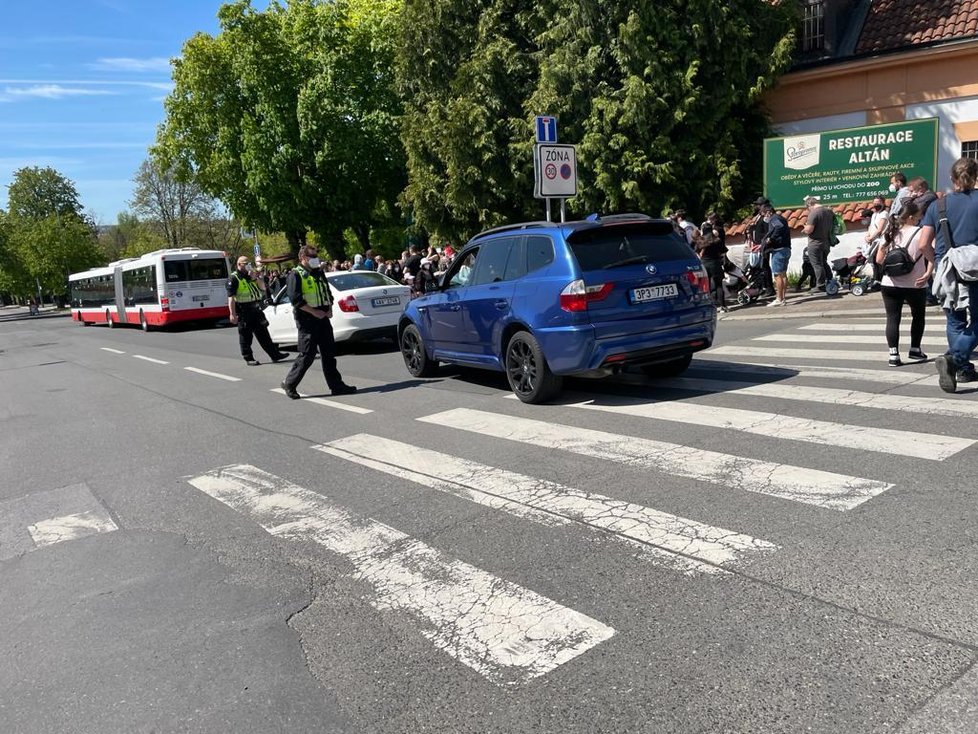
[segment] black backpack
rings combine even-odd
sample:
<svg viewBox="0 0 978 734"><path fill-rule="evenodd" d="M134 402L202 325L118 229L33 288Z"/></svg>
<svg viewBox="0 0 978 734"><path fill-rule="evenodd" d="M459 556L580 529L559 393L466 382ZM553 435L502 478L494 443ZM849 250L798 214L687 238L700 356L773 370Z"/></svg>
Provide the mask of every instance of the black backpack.
<svg viewBox="0 0 978 734"><path fill-rule="evenodd" d="M895 277L910 274L922 256L921 254L915 259L910 256L908 249L910 243L921 229L919 227L907 242L906 246L895 246L891 247L884 257L882 268L884 274L891 277Z"/></svg>

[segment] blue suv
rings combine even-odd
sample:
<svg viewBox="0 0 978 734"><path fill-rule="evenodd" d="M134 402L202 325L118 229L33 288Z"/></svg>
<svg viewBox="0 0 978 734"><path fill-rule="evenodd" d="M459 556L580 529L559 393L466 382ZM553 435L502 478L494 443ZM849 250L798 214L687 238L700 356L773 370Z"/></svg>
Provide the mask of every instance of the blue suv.
<svg viewBox="0 0 978 734"><path fill-rule="evenodd" d="M431 377L441 362L506 372L512 392L525 403L541 403L558 394L564 375L605 376L634 364L659 377L676 376L688 368L693 353L711 346L717 321L707 276L697 256L669 221L631 213L565 223L535 222L500 227L476 235L456 256L437 289L410 301L398 325L400 348L408 371L415 377Z"/></svg>

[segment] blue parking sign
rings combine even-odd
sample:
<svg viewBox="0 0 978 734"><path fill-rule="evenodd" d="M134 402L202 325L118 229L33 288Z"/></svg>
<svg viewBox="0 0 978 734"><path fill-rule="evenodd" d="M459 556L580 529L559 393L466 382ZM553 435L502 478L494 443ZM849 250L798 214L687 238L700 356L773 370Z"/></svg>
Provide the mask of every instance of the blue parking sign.
<svg viewBox="0 0 978 734"><path fill-rule="evenodd" d="M557 143L557 121L555 117L551 116L536 116L536 142L541 143Z"/></svg>

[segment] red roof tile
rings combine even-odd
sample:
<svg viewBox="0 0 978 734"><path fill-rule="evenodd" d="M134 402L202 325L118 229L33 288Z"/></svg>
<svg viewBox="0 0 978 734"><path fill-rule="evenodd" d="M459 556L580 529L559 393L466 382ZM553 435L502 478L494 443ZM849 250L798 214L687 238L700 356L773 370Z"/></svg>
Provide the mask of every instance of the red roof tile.
<svg viewBox="0 0 978 734"><path fill-rule="evenodd" d="M844 220L848 223L855 223L861 220L863 211L871 208L872 200L861 202L853 202L829 207L835 212L842 214ZM804 228L807 219L808 209L804 208L779 210L780 214L786 219L791 230L800 230ZM753 217L749 217L740 222L729 224L725 229L725 234L729 237L744 236L748 225ZM938 199L944 196L943 192L937 191ZM892 204L892 200L885 200L888 207Z"/></svg>
<svg viewBox="0 0 978 734"><path fill-rule="evenodd" d="M871 201L849 203L830 207L835 212L842 214L845 222L856 222L860 220L863 210L871 208L872 203ZM780 214L786 219L791 230L801 230L805 225L808 213L807 207L795 209L779 210ZM732 223L725 228L725 234L729 237L743 236L752 217L737 223Z"/></svg>
<svg viewBox="0 0 978 734"><path fill-rule="evenodd" d="M956 39L978 36L978 0L876 0L872 1L855 53L868 53L892 50L927 43L948 41Z"/></svg>

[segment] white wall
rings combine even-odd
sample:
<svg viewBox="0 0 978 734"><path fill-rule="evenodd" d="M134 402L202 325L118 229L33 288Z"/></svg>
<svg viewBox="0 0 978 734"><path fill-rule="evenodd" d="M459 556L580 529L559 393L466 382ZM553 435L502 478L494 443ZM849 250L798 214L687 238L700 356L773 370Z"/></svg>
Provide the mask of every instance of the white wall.
<svg viewBox="0 0 978 734"><path fill-rule="evenodd" d="M777 126L778 136L786 136L839 129L867 126L867 113L863 111L808 119L782 123Z"/></svg>
<svg viewBox="0 0 978 734"><path fill-rule="evenodd" d="M978 121L978 96L944 101L931 102L906 106L906 119L915 119L935 117L939 118L939 134L938 171L937 180L929 182L933 190L940 191L950 190L949 174L951 166L960 156L960 142L955 134L954 123Z"/></svg>
<svg viewBox="0 0 978 734"><path fill-rule="evenodd" d="M866 230L860 230L846 233L840 237L840 243L832 248L829 255L829 263L836 259L853 256L859 248L863 249L864 254L868 254L868 247L865 242L864 237ZM807 236L792 237L792 250L788 268L789 273L800 273L803 265L803 256L808 240ZM744 245L729 245L729 257L739 265L743 265L743 253Z"/></svg>

